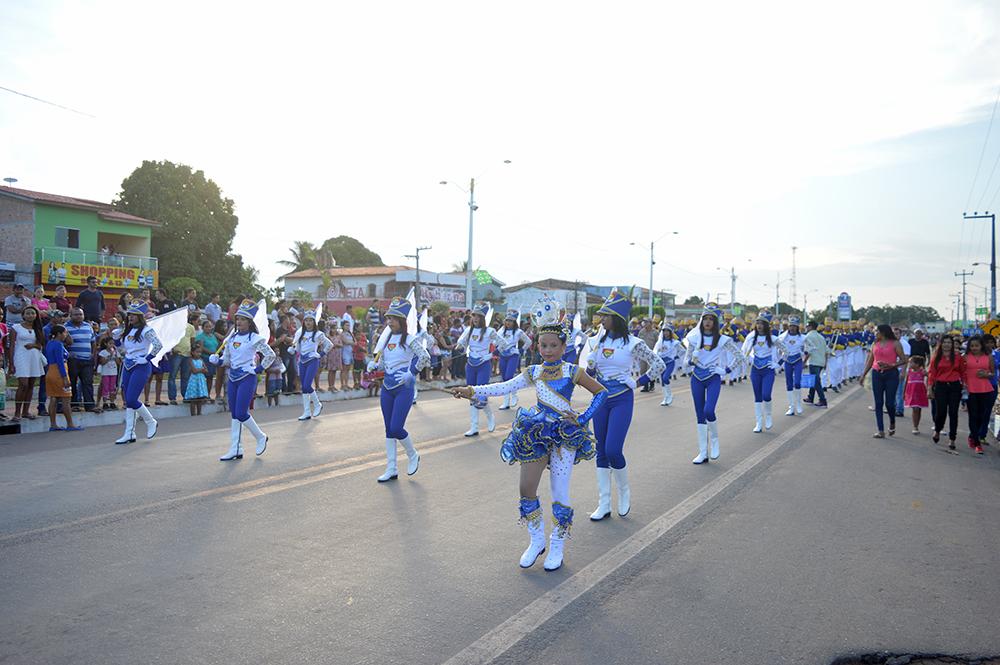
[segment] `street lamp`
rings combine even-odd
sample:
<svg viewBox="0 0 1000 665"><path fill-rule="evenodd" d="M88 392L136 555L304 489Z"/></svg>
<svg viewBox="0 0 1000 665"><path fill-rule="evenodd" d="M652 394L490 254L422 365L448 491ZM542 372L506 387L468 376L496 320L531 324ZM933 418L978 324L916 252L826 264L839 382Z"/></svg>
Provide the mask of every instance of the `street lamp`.
<svg viewBox="0 0 1000 665"><path fill-rule="evenodd" d="M990 314L995 317L997 313L996 290L996 236L995 213L991 213L986 210L981 216L977 211L970 215L963 213L963 219L989 219L991 222L991 260L990 264L991 278Z"/></svg>
<svg viewBox="0 0 1000 665"><path fill-rule="evenodd" d="M736 300L736 284L737 276L735 273L735 266L731 266L730 273L730 278L731 284L729 310L731 314L735 315L734 309ZM716 271L722 271L723 267L716 267ZM745 262L752 262L752 259L747 258Z"/></svg>
<svg viewBox="0 0 1000 665"><path fill-rule="evenodd" d="M819 288L815 288L808 291L803 294L803 308L802 312L803 324L809 318L807 306L808 296L811 293L819 292Z"/></svg>
<svg viewBox="0 0 1000 665"><path fill-rule="evenodd" d="M469 198L468 204L469 212L468 250L466 272L466 310L471 309L472 305L473 239L473 228L474 214L478 207L475 203L474 197L475 185L475 178L471 178L468 190L453 182L443 180L438 184L445 185L452 184L460 190L468 194ZM512 160L504 160L503 164L510 164Z"/></svg>
<svg viewBox="0 0 1000 665"><path fill-rule="evenodd" d="M775 310L773 313L774 316L779 316L780 312L780 286L792 280L786 279L784 280L780 279L780 270L776 276L776 280L773 284L775 291ZM762 286L767 287L772 286L765 282Z"/></svg>
<svg viewBox="0 0 1000 665"><path fill-rule="evenodd" d="M404 255L404 258L411 258L415 259L416 264L415 287L415 303L419 311L420 307L420 252L432 249L432 247L428 246L426 247L417 247L414 254Z"/></svg>
<svg viewBox="0 0 1000 665"><path fill-rule="evenodd" d="M678 231L669 231L650 243L649 242L650 256L649 298L648 313L648 317L651 321L653 317L653 304L654 298L653 294L654 268L655 264L654 249L655 243L670 235L679 235ZM635 242L630 242L630 246L640 246Z"/></svg>

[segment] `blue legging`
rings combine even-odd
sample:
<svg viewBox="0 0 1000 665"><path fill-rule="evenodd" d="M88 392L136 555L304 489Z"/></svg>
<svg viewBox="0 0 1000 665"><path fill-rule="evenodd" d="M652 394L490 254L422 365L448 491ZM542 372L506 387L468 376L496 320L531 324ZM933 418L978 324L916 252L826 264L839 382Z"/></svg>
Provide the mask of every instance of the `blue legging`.
<svg viewBox="0 0 1000 665"><path fill-rule="evenodd" d="M623 393L606 400L596 412L593 418L594 432L597 440L596 453L596 463L598 467L621 469L626 467L626 460L623 454L624 443L632 419L634 398L633 392L630 388Z"/></svg>
<svg viewBox="0 0 1000 665"><path fill-rule="evenodd" d="M491 366L491 362L487 361L477 366L473 366L470 362L466 364L466 382L468 386L484 385L489 383Z"/></svg>
<svg viewBox="0 0 1000 665"><path fill-rule="evenodd" d="M708 422L714 422L716 418L715 410L721 390L721 376L713 373L705 382L692 375L690 381L692 393L698 424L704 424Z"/></svg>
<svg viewBox="0 0 1000 665"><path fill-rule="evenodd" d="M803 362L801 358L793 363L786 362L785 367L785 372L786 390L789 391L801 389L801 378L803 370Z"/></svg>
<svg viewBox="0 0 1000 665"><path fill-rule="evenodd" d="M771 367L759 368L755 366L752 367L750 376L753 389L755 402L771 402L772 392L775 377L775 372Z"/></svg>
<svg viewBox="0 0 1000 665"><path fill-rule="evenodd" d="M319 366L319 358L313 358L309 360L299 363L299 372L303 394L310 394L314 392L314 382Z"/></svg>
<svg viewBox="0 0 1000 665"><path fill-rule="evenodd" d="M127 368L123 369L121 380L121 385L125 406L131 409L139 409L143 405L140 398L152 372L152 365L148 362L134 365L131 369Z"/></svg>
<svg viewBox="0 0 1000 665"><path fill-rule="evenodd" d="M899 380L899 371L895 368L887 370L872 370L872 387L874 395L875 413L878 432L884 431L883 416L883 407L887 408L889 412L890 429L895 429L895 420L896 416L895 405L895 397Z"/></svg>
<svg viewBox="0 0 1000 665"><path fill-rule="evenodd" d="M665 386L670 384L672 375L675 368L675 360L671 360L669 361L665 361L665 369L661 375L661 383Z"/></svg>
<svg viewBox="0 0 1000 665"><path fill-rule="evenodd" d="M414 392L414 384L405 382L395 388L383 388L380 395L380 404L385 426L386 439L406 440L408 434L404 427L407 416L413 402Z"/></svg>
<svg viewBox="0 0 1000 665"><path fill-rule="evenodd" d="M500 355L500 369L503 382L513 378L518 373L520 357L517 353L509 356Z"/></svg>
<svg viewBox="0 0 1000 665"><path fill-rule="evenodd" d="M232 418L244 423L250 417L249 408L254 397L257 383L255 374L246 375L242 380L233 381L231 378L228 382L228 394L230 410Z"/></svg>

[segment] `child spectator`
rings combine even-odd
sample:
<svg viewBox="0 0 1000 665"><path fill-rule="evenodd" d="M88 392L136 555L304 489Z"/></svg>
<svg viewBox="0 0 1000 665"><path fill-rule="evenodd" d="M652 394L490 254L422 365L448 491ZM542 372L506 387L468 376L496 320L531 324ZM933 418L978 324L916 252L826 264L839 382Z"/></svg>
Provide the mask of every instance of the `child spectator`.
<svg viewBox="0 0 1000 665"><path fill-rule="evenodd" d="M331 343L331 347L326 356L326 364L328 383L328 390L331 392L338 392L336 385L336 374L339 370L343 381L344 376L343 353L343 347L344 343L343 338L339 329L339 323L336 319L332 318L327 322L327 337Z"/></svg>
<svg viewBox="0 0 1000 665"><path fill-rule="evenodd" d="M352 331L342 324L340 333L342 346L341 349L342 358L341 385L341 390L347 391L349 389L348 382L349 375L351 374L354 360L354 336ZM357 382L353 385L357 389Z"/></svg>
<svg viewBox="0 0 1000 665"><path fill-rule="evenodd" d="M52 328L50 338L45 347L45 356L47 363L47 369L45 379L48 394L50 401L49 411L50 425L49 431L79 431L84 428L74 426L70 401L72 395L67 365L69 354L64 342L68 332L63 325L57 325ZM59 401L62 405L62 412L66 421L66 428L59 428L56 423L56 417Z"/></svg>
<svg viewBox="0 0 1000 665"><path fill-rule="evenodd" d="M118 354L114 341L110 336L103 336L99 343L98 361L101 380L99 390L99 398L102 403L102 409L112 410L117 408L115 402L116 398L119 368L117 360Z"/></svg>
<svg viewBox="0 0 1000 665"><path fill-rule="evenodd" d="M927 374L925 370L925 358L918 355L910 357L904 396L904 407L912 409L913 434L919 434L919 427L922 409L929 408L927 381Z"/></svg>
<svg viewBox="0 0 1000 665"><path fill-rule="evenodd" d="M380 370L368 371L366 362L366 369L362 373L360 385L363 389L368 389L368 397L378 396L384 377L384 371Z"/></svg>
<svg viewBox="0 0 1000 665"><path fill-rule="evenodd" d="M279 406L279 400L282 389L283 380L282 376L285 371L285 367L280 357L276 354L271 366L266 369L266 388L267 402L268 406Z"/></svg>
<svg viewBox="0 0 1000 665"><path fill-rule="evenodd" d="M46 296L43 286L39 286L35 289L31 302L38 310L43 322L43 324L47 322L50 316L51 307L50 302Z"/></svg>
<svg viewBox="0 0 1000 665"><path fill-rule="evenodd" d="M353 345L353 370L354 386L356 390L361 384L361 374L366 369L367 363L367 339L365 333L359 328L353 335L354 340Z"/></svg>
<svg viewBox="0 0 1000 665"><path fill-rule="evenodd" d="M184 395L184 401L189 403L191 416L202 415L202 407L208 396L207 378L209 370L209 366L202 357L202 346L196 343L191 346L190 357L185 360L190 364L189 370L190 374Z"/></svg>
<svg viewBox="0 0 1000 665"><path fill-rule="evenodd" d="M194 343L199 344L202 348L202 356L208 356L216 353L224 336L218 335L215 328L215 324L211 320L206 320L201 325L201 331L194 338ZM210 398L216 373L215 367L207 366L209 370L206 375L207 391L206 397ZM215 395L218 397L218 388ZM209 403L214 401L209 399Z"/></svg>

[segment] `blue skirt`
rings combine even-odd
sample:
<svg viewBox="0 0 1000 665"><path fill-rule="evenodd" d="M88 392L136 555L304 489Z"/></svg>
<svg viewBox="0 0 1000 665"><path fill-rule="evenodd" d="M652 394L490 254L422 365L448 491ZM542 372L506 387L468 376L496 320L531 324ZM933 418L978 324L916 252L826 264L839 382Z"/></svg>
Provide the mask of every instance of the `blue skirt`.
<svg viewBox="0 0 1000 665"><path fill-rule="evenodd" d="M511 465L517 462L525 463L547 458L554 448L560 448L575 451L574 464L594 458L596 454L596 440L590 431L585 428L562 419L553 421L546 418L546 413L536 406L528 409L519 408L515 417L511 431L501 444L500 455L501 459Z"/></svg>

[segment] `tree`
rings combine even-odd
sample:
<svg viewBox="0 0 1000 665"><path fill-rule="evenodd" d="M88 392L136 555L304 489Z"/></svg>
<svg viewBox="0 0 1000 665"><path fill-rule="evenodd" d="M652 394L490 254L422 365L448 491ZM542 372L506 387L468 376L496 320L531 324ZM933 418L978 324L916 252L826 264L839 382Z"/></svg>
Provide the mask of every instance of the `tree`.
<svg viewBox="0 0 1000 665"><path fill-rule="evenodd" d="M232 243L238 222L233 200L223 196L220 187L200 171L193 171L190 166L164 161L159 162L146 160L123 181L121 191L113 203L116 208L127 213L158 221L163 226L153 228L151 253L159 259L159 277L162 283L176 277L195 277L209 289L229 295L241 293L260 296L254 269L244 266L242 256L232 253Z"/></svg>
<svg viewBox="0 0 1000 665"><path fill-rule="evenodd" d="M897 306L886 304L882 306L872 306L857 308L854 312L854 318L858 319L862 318L870 322L877 323L897 324L907 326L917 323L923 323L941 320L941 316L935 308L927 306Z"/></svg>
<svg viewBox="0 0 1000 665"><path fill-rule="evenodd" d="M698 295L694 295L689 297L684 301L683 305L700 305L704 304L703 298L702 300Z"/></svg>
<svg viewBox="0 0 1000 665"><path fill-rule="evenodd" d="M320 251L327 252L332 263L328 266L323 265L325 257L318 256L318 268L337 266L349 267L385 266L380 256L366 247L359 241L352 237L344 235L335 237L327 239L320 247Z"/></svg>
<svg viewBox="0 0 1000 665"><path fill-rule="evenodd" d="M290 268L292 272L296 272L309 269L317 268L316 248L309 241L295 241L290 251L293 258L292 260L278 260L277 263Z"/></svg>

